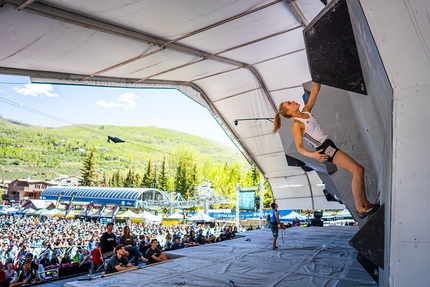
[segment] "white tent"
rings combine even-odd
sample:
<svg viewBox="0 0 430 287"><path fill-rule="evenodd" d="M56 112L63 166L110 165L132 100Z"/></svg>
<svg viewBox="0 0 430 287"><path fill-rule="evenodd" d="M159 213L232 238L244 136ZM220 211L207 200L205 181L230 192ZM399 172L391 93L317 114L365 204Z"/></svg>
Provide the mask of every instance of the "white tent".
<svg viewBox="0 0 430 287"><path fill-rule="evenodd" d="M58 214L64 211L57 209L51 209L53 210L48 210L44 211L39 215L44 216L55 216L53 215Z"/></svg>
<svg viewBox="0 0 430 287"><path fill-rule="evenodd" d="M307 219L301 216L301 215L294 211L293 211L288 214L279 218L282 221L291 221L295 218L297 217L299 220L300 221L304 221Z"/></svg>
<svg viewBox="0 0 430 287"><path fill-rule="evenodd" d="M23 213L27 215L29 215L37 211L38 210L36 210L32 208L29 208L23 211Z"/></svg>
<svg viewBox="0 0 430 287"><path fill-rule="evenodd" d="M352 216L349 210L347 209L345 209L343 210L337 214L336 215L337 218L341 218L339 217L346 218L352 218Z"/></svg>
<svg viewBox="0 0 430 287"><path fill-rule="evenodd" d="M145 222L152 223L161 223L162 219L162 214L158 215L154 215L146 211L144 211L139 214L139 217L143 217L145 220Z"/></svg>
<svg viewBox="0 0 430 287"><path fill-rule="evenodd" d="M10 207L6 209L2 209L1 213L4 214L14 214L20 211L20 210L13 207Z"/></svg>
<svg viewBox="0 0 430 287"><path fill-rule="evenodd" d="M201 211L198 211L198 212L186 220L196 222L214 222L215 219L213 218Z"/></svg>
<svg viewBox="0 0 430 287"><path fill-rule="evenodd" d="M169 216L164 217L163 219L166 219L179 220L183 219L183 215L181 213L177 212L174 213Z"/></svg>
<svg viewBox="0 0 430 287"><path fill-rule="evenodd" d="M130 210L128 210L122 214L115 216L118 218L139 218L140 216L132 211Z"/></svg>

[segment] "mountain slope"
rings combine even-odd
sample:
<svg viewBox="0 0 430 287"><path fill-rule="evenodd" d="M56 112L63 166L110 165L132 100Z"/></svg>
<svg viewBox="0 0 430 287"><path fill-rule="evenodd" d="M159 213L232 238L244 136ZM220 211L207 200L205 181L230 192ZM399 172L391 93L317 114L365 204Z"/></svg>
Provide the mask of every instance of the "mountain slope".
<svg viewBox="0 0 430 287"><path fill-rule="evenodd" d="M185 150L189 153L192 160L200 166L209 161L215 164L232 164L238 162L244 169L249 167L240 152L236 149L215 141L171 130L152 127L109 126L87 125L66 126L57 128L48 128L40 127L0 118L0 178L13 180L17 178L48 179L54 178L61 174L75 175L79 176L82 163L89 151L94 150L96 154L96 167L99 172L105 171L109 173L119 169L125 172L131 167L141 172L150 159L154 163L161 162L164 156L172 162ZM124 143L107 143L108 136L117 137L125 141Z"/></svg>

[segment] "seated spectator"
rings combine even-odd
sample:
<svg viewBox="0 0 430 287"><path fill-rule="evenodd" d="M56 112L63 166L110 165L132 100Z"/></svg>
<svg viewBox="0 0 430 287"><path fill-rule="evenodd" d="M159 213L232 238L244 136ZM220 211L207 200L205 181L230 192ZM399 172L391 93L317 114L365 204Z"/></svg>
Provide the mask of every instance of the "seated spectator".
<svg viewBox="0 0 430 287"><path fill-rule="evenodd" d="M57 253L55 252L53 252L52 257L50 261L50 265L57 265L59 264L59 260L57 256Z"/></svg>
<svg viewBox="0 0 430 287"><path fill-rule="evenodd" d="M208 244L215 243L216 241L216 237L212 234L208 234L208 236L206 238L206 243Z"/></svg>
<svg viewBox="0 0 430 287"><path fill-rule="evenodd" d="M50 265L51 265L50 261L48 257L48 252L44 252L46 253L43 253L42 259L40 260L40 264L42 264L44 268Z"/></svg>
<svg viewBox="0 0 430 287"><path fill-rule="evenodd" d="M221 235L220 236L220 241L223 241L230 240L230 236L227 234L227 230L224 228L222 231Z"/></svg>
<svg viewBox="0 0 430 287"><path fill-rule="evenodd" d="M70 254L67 252L66 252L61 260L61 262L59 263L64 264L68 264L72 263L72 261L70 257Z"/></svg>
<svg viewBox="0 0 430 287"><path fill-rule="evenodd" d="M10 282L16 274L16 272L13 268L13 263L7 263L7 269L4 271L6 275L6 284L5 282L4 286L8 287Z"/></svg>
<svg viewBox="0 0 430 287"><path fill-rule="evenodd" d="M87 249L83 249L81 252L80 256L77 262L81 264L79 266L83 265L84 264L91 264L91 260L90 258L91 256Z"/></svg>
<svg viewBox="0 0 430 287"><path fill-rule="evenodd" d="M196 240L199 245L204 245L206 242L206 238L203 234L203 230L201 229L200 228L199 233L196 239Z"/></svg>
<svg viewBox="0 0 430 287"><path fill-rule="evenodd" d="M123 232L124 232L120 239L120 244L124 245L126 251L128 252L129 256L134 258L134 265L138 267L139 258L144 262L148 261L147 260L142 254L137 247L133 245L133 238L130 232L130 230L129 226L125 226Z"/></svg>
<svg viewBox="0 0 430 287"><path fill-rule="evenodd" d="M163 251L170 251L171 249L172 242L171 244L171 242L167 242L165 246L162 250ZM159 247L161 246L156 247L160 249Z"/></svg>
<svg viewBox="0 0 430 287"><path fill-rule="evenodd" d="M30 263L30 268L34 270L38 270L38 266L36 264L33 260L33 254L31 253L27 253L25 256L25 261L31 262ZM22 267L22 266L23 265L19 266L19 269L23 268Z"/></svg>
<svg viewBox="0 0 430 287"><path fill-rule="evenodd" d="M40 276L36 270L30 268L31 262L25 261L23 265L22 264L22 269L17 272L15 276L11 281L10 283L10 287L14 287L24 285L22 284L27 284L37 282L41 280Z"/></svg>
<svg viewBox="0 0 430 287"><path fill-rule="evenodd" d="M248 231L254 230L252 225L250 225L247 230Z"/></svg>
<svg viewBox="0 0 430 287"><path fill-rule="evenodd" d="M191 230L189 234L188 240L190 241L188 242L193 242L197 243L197 241L195 237L195 231L193 230Z"/></svg>
<svg viewBox="0 0 430 287"><path fill-rule="evenodd" d="M232 228L232 226L229 226L228 229L227 234L229 235L230 239L236 239L236 237L235 233Z"/></svg>
<svg viewBox="0 0 430 287"><path fill-rule="evenodd" d="M110 258L107 262L106 269L106 273L113 273L115 272L128 270L139 269L139 266L132 266L132 264L128 262L128 261L125 255L126 252L123 244L118 244L115 250L115 255Z"/></svg>
<svg viewBox="0 0 430 287"><path fill-rule="evenodd" d="M151 242L151 246L146 252L145 256L148 260L147 264L151 264L157 262L161 262L167 260L167 257L164 252L157 248L158 243L157 239L152 239Z"/></svg>
<svg viewBox="0 0 430 287"><path fill-rule="evenodd" d="M77 263L81 261L80 260L81 254L79 249L77 250L76 250L75 254L72 258L71 260L73 263Z"/></svg>
<svg viewBox="0 0 430 287"><path fill-rule="evenodd" d="M181 248L185 248L190 247L197 246L197 244L193 242L190 242L189 239L189 235L187 234L185 234L182 239L181 246L180 244Z"/></svg>
<svg viewBox="0 0 430 287"><path fill-rule="evenodd" d="M41 278L41 280L45 280L46 276L44 267L41 263L40 265L40 259L36 259L34 262L38 267L37 271L39 275Z"/></svg>
<svg viewBox="0 0 430 287"><path fill-rule="evenodd" d="M143 236L142 234L139 238L140 240L139 247L139 251L143 254L145 254L147 249L150 247L150 241L148 236Z"/></svg>
<svg viewBox="0 0 430 287"><path fill-rule="evenodd" d="M184 247L181 247L180 241L180 237L179 236L175 236L173 240L174 240L172 244L170 249L173 250L180 249Z"/></svg>

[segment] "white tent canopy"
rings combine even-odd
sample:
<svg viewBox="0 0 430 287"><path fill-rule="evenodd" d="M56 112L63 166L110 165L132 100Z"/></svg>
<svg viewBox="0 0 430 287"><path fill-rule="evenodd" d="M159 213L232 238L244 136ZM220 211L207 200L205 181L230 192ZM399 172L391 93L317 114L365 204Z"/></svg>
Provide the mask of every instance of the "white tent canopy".
<svg viewBox="0 0 430 287"><path fill-rule="evenodd" d="M261 0L237 0L125 1L129 4L119 5L117 1L108 0L102 2L81 0L67 1L48 0L42 1L24 1L4 0L5 6L0 9L0 43L5 43L0 50L0 73L30 76L33 83L49 83L140 88L170 88L179 90L208 109L251 164L255 164L269 182L280 209L310 208L315 209L334 208L334 203L325 201L321 187L315 187L322 182L315 173L307 175L301 168L287 166L284 147L279 134L271 135L272 122L266 119L273 118L279 104L286 99L302 101L303 88L302 84L311 80L304 44L302 30L323 8L321 1L309 0L285 1Z"/></svg>
<svg viewBox="0 0 430 287"><path fill-rule="evenodd" d="M149 212L145 211L143 211L137 215L140 215L138 216L145 219L145 222L152 223L161 223L162 221L162 214L158 215L154 215Z"/></svg>
<svg viewBox="0 0 430 287"><path fill-rule="evenodd" d="M193 222L213 222L216 220L213 218L201 211L196 211L198 212L186 220Z"/></svg>
<svg viewBox="0 0 430 287"><path fill-rule="evenodd" d="M64 211L57 209L53 209L51 210L46 210L40 213L42 214L39 215L44 216L54 216L56 214L60 214L61 212L65 212Z"/></svg>
<svg viewBox="0 0 430 287"><path fill-rule="evenodd" d="M177 212L176 212L172 214L163 218L164 219L174 219L179 220L183 219L183 215L181 213Z"/></svg>
<svg viewBox="0 0 430 287"><path fill-rule="evenodd" d="M288 214L284 216L278 218L282 221L291 221L297 217L299 221L304 221L307 219L303 217L298 213L294 211L293 211Z"/></svg>
<svg viewBox="0 0 430 287"><path fill-rule="evenodd" d="M119 218L139 218L139 215L130 210L128 210L122 214L117 215L116 217Z"/></svg>

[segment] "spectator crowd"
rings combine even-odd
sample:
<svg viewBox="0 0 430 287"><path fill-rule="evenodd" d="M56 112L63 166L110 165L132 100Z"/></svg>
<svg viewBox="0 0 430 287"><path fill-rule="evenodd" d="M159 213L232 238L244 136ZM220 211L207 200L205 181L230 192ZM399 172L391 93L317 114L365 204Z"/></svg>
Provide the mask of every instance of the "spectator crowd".
<svg viewBox="0 0 430 287"><path fill-rule="evenodd" d="M91 265L91 270L96 271L102 266L109 272L119 271L123 268L138 268L139 262L150 264L156 262L167 260L166 251L231 240L236 238L237 229L230 226L222 226L218 223L214 226L200 224L165 226L149 223L110 223L97 220L84 220L75 218L45 217L28 216L20 218L8 215L2 215L0 225L0 286L16 286L45 279L46 275L45 271L55 266L75 263L81 266L85 264Z"/></svg>

